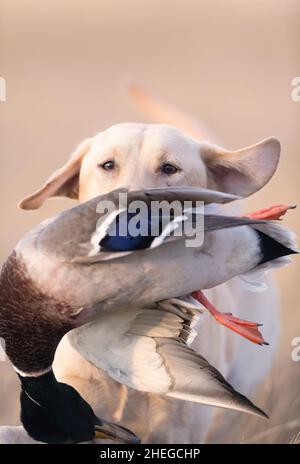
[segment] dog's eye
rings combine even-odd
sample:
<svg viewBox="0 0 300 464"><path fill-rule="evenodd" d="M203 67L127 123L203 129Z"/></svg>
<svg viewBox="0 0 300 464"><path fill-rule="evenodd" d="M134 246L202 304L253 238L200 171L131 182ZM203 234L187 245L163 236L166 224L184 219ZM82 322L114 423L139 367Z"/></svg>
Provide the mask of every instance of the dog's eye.
<svg viewBox="0 0 300 464"><path fill-rule="evenodd" d="M163 174L170 175L174 174L178 172L178 168L175 166L169 163L164 163L160 168L160 169Z"/></svg>
<svg viewBox="0 0 300 464"><path fill-rule="evenodd" d="M115 167L115 162L112 160L110 160L100 165L100 167L107 171L110 171L114 169Z"/></svg>

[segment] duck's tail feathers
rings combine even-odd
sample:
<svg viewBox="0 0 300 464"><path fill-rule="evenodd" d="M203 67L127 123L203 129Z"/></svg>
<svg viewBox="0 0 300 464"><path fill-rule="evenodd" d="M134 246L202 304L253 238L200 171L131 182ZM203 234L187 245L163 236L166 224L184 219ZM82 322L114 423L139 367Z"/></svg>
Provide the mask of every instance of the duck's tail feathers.
<svg viewBox="0 0 300 464"><path fill-rule="evenodd" d="M262 254L260 265L268 264L272 267L278 267L287 264L290 260L289 255L296 254L298 253L296 235L294 232L287 228L282 226L276 222L271 221L263 224L254 225L254 227L260 235Z"/></svg>
<svg viewBox="0 0 300 464"><path fill-rule="evenodd" d="M266 285L261 282L262 276L264 273L271 269L288 266L292 262L290 255L298 253L297 242L297 238L295 233L289 229L281 225L274 221L265 221L260 224L255 224L253 226L259 234L261 246L261 259L257 266L252 270L242 275L238 276L249 289L253 291L262 291L266 289Z"/></svg>
<svg viewBox="0 0 300 464"><path fill-rule="evenodd" d="M293 231L288 228L283 226L277 221L270 221L255 225L255 229L269 236L276 241L282 245L296 253L298 252L297 241L297 236Z"/></svg>

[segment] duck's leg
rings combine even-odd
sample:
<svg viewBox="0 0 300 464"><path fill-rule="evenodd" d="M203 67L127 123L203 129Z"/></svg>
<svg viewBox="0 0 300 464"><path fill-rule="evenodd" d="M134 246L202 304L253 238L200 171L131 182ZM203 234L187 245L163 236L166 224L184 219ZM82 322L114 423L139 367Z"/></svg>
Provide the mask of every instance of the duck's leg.
<svg viewBox="0 0 300 464"><path fill-rule="evenodd" d="M296 208L296 206L295 205L289 206L284 205L280 204L281 205L274 205L270 207L263 209L255 211L256 212L246 214L245 217L251 218L254 219L275 220L280 220L282 216L286 214L287 210Z"/></svg>
<svg viewBox="0 0 300 464"><path fill-rule="evenodd" d="M219 312L205 296L202 291L196 291L192 293L192 297L201 303L219 323L227 327L240 335L256 344L263 345L269 345L264 339L258 328L260 324L253 322L248 321L235 317L230 313L225 313Z"/></svg>
<svg viewBox="0 0 300 464"><path fill-rule="evenodd" d="M245 320L235 317L230 313L224 313L220 312L212 305L201 291L194 291L191 295L203 305L213 316L219 323L227 327L247 339L259 345L268 344L264 339L258 328L261 324ZM254 219L269 220L280 220L283 215L290 209L293 209L297 206L290 206L279 204L244 215L246 217Z"/></svg>
<svg viewBox="0 0 300 464"><path fill-rule="evenodd" d="M213 316L219 323L227 327L247 339L257 344L263 345L264 344L268 344L264 339L258 328L260 324L248 321L235 317L230 313L221 313L212 305L201 291L195 291L191 295L202 304ZM245 215L245 217L256 219L269 220L279 220L289 209L293 209L297 206L288 206L280 204L281 205L274 205L268 208L262 209Z"/></svg>

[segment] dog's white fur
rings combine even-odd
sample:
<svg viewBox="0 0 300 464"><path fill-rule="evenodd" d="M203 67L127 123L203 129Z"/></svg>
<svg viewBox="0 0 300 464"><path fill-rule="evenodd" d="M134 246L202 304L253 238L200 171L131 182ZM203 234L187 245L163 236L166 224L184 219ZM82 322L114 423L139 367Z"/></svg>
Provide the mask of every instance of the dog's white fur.
<svg viewBox="0 0 300 464"><path fill-rule="evenodd" d="M55 172L42 188L22 201L20 206L25 209L39 208L48 197L62 195L78 198L80 202L120 187L125 187L132 190L173 185L185 185L212 188L246 196L260 189L272 176L277 166L280 150L279 142L272 137L245 149L231 152L198 140L171 126L126 123L116 125L82 142L70 159L60 170ZM213 408L135 391L117 383L85 361L70 345L66 335L59 346L56 354L54 369L58 379L73 385L94 408L97 414L107 419L120 421L140 436L143 443L198 443L205 440L213 417ZM255 346L203 316L198 335L193 344L194 348L211 362L236 388L247 394L262 380L271 362L272 350ZM277 331L277 301L272 282L264 293L250 293L235 279L207 292L208 296L220 310L231 311L236 315L261 322L266 321L264 335L274 348ZM145 94L142 94L144 107L154 114L157 108L159 117L172 120L177 117L170 107L167 111L155 101ZM169 176L160 171L163 163L175 165L180 171ZM182 117L179 123L195 134L199 133L199 126L188 124L189 120ZM114 160L115 169L108 171L103 168L103 163Z"/></svg>

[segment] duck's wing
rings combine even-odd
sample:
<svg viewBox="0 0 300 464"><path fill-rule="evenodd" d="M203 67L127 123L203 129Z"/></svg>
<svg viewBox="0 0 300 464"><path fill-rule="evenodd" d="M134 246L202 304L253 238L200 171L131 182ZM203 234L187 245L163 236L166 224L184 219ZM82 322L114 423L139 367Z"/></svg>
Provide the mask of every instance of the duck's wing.
<svg viewBox="0 0 300 464"><path fill-rule="evenodd" d="M162 188L152 189L130 192L124 189L119 189L104 195L99 196L62 212L57 216L49 220L45 221L32 232L36 237L35 244L43 253L51 255L63 260L72 258L89 256L91 251L91 238L95 232L100 230L105 232L113 223L117 216L127 210L128 206L136 202L142 202L146 207L150 207L153 202L165 201L170 202L176 201L182 204L185 202L203 202L204 206L216 203L225 203L240 199L237 196L208 189L191 187L191 188L172 187L170 188ZM108 255L103 254L102 259L109 259ZM116 257L119 255L115 254L110 257Z"/></svg>
<svg viewBox="0 0 300 464"><path fill-rule="evenodd" d="M182 214L169 218L169 226L175 227L189 214L193 221L202 217L197 226L197 233L203 233L200 242L187 247L186 239L191 239L184 226L181 234L165 234L165 229L142 249L128 248L117 247L103 250L101 245L117 217L123 218L123 208L115 208L114 212L107 215L104 206L109 202L116 206L120 192L115 191L110 194L96 198L62 213L54 219L47 221L32 232L21 241L17 249L33 281L38 283L40 289L59 299L65 298L75 306L89 307L96 302L102 303L102 309L107 307L128 306L129 302L139 307L164 299L189 293L195 290L210 288L255 268L261 262L262 252L261 242L258 233L252 229L258 225L286 247L278 250L282 256L293 252L293 242L285 229L272 222L259 219L213 215L201 210L190 208ZM146 203L153 201L151 191L128 193L129 203L143 196ZM182 200L191 198L187 192L177 188L176 195L182 195ZM203 201L206 190L198 189L197 199ZM127 247L128 237L120 237L121 246L124 241ZM149 218L147 213L142 218L148 225ZM195 199L195 189L191 191Z"/></svg>
<svg viewBox="0 0 300 464"><path fill-rule="evenodd" d="M142 256L137 253L141 251L150 253L155 248L174 242L194 240L196 235L200 241L198 245L190 245L200 250L204 242L204 234L221 230L237 228L243 226L250 226L258 230L263 230L278 237L290 246L295 241L290 239L291 236L286 240L286 229L276 225L270 225L271 221L267 221L242 217L227 216L211 214L206 213L204 208L201 212L196 209L192 209L179 215L171 220L169 215L153 216L151 222L157 232L153 235L138 235L133 238L131 237L128 226L129 220L127 211L121 211L118 215L118 224L116 227L115 216L110 223L104 219L89 238L89 242L83 244L83 255L79 255L80 249L72 259L73 263L90 264L100 262L109 261L125 257L131 254L136 254L137 259ZM145 231L149 226L149 220L146 212L145 217L141 216ZM119 229L123 229L127 232L123 235L119 234ZM160 229L161 223L164 223L164 227Z"/></svg>
<svg viewBox="0 0 300 464"><path fill-rule="evenodd" d="M31 242L38 251L62 261L87 264L125 257L134 252L149 250L174 240L181 241L190 238L191 229L195 231L204 233L247 225L254 227L258 225L264 229L275 230L271 221L245 217L238 217L211 213L208 205L232 201L238 197L207 189L173 187L171 188L162 188L131 192L121 189L95 198L63 212L52 219L46 221L31 232L30 236ZM128 214L131 205L138 204L140 200L147 207L156 202L165 201L169 204L176 201L183 206L181 211L174 210L176 215L170 216L170 209L160 209L155 206L154 210L150 209L151 220L167 224L163 231L141 246L138 239L138 246L130 249L121 246L117 249L100 247L100 242L115 229L116 220L127 222L131 219ZM137 214L143 224L149 225L149 210L143 210ZM188 223L190 227L181 227L181 234L174 233L179 224ZM124 197L120 200L119 195L126 195L126 204L124 207ZM125 243L128 237L120 237L120 241ZM203 207L197 208L197 201L202 202ZM186 206L186 202L191 202L191 206ZM274 226L280 231L280 226ZM155 217L155 213L160 215ZM22 243L26 242L26 237Z"/></svg>
<svg viewBox="0 0 300 464"><path fill-rule="evenodd" d="M187 345L194 339L193 327L199 314L199 309L194 299L185 297L187 299L172 299L144 309L128 309L103 315L97 320L69 333L69 339L73 347L77 350L90 362L97 367L103 369L115 380L137 390L160 394L179 399L220 407L242 411L266 417L265 413L233 388L215 368L204 358Z"/></svg>

